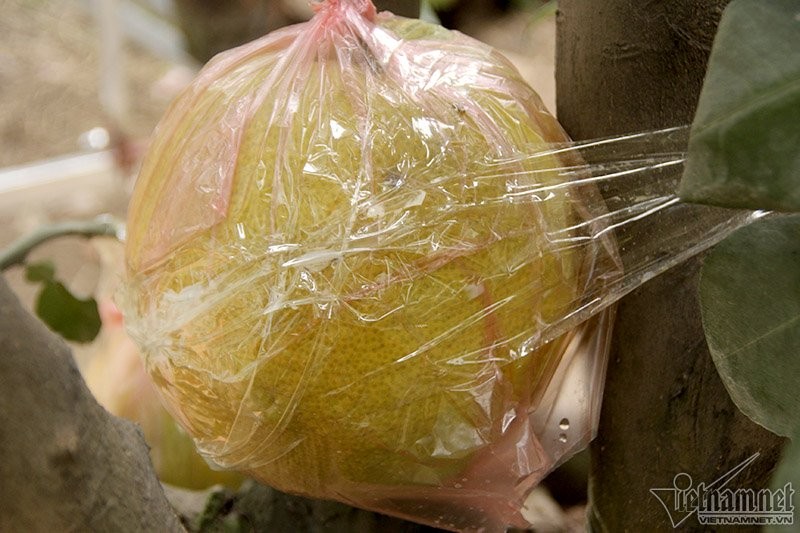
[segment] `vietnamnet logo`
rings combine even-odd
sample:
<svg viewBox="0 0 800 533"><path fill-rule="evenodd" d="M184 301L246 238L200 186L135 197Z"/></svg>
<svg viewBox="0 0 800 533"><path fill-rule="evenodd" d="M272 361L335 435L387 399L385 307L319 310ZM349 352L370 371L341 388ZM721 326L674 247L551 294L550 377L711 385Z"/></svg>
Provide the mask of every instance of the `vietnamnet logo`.
<svg viewBox="0 0 800 533"><path fill-rule="evenodd" d="M673 486L669 488L653 488L649 491L657 498L667 512L673 528L677 528L695 514L700 525L790 525L794 523L794 513L793 496L795 492L790 482L778 489L727 488L728 483L757 459L760 454L756 453L711 483L699 483L696 487L691 476L686 473L679 473L673 479Z"/></svg>

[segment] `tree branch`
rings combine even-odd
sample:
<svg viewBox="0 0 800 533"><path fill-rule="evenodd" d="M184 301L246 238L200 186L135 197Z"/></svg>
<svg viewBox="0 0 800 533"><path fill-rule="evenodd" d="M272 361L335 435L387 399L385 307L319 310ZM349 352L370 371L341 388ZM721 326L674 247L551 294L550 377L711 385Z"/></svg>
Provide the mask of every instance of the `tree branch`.
<svg viewBox="0 0 800 533"><path fill-rule="evenodd" d="M3 463L0 479L0 531L184 531L166 499L150 463L147 447L140 432L133 424L111 415L98 405L85 385L66 344L25 311L4 280L0 277L0 453Z"/></svg>
<svg viewBox="0 0 800 533"><path fill-rule="evenodd" d="M24 264L28 254L34 249L46 241L65 236L81 236L85 237L104 236L109 236L120 239L125 228L121 222L107 215L103 215L90 220L82 221L67 221L41 227L34 232L17 240L0 252L0 272L4 271L13 266Z"/></svg>

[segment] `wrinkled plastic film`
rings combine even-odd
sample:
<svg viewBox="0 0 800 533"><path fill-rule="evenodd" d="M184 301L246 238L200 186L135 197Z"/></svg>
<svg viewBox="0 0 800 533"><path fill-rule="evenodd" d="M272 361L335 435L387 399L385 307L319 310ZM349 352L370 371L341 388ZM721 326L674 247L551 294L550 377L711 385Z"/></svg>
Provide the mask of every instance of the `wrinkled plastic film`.
<svg viewBox="0 0 800 533"><path fill-rule="evenodd" d="M674 195L684 156L686 131L676 129L573 144L509 62L494 50L463 35L417 21L376 13L370 3L343 0L321 4L313 21L282 30L214 59L175 103L160 124L138 180L130 208L126 254L128 280L120 299L129 331L142 349L148 370L165 403L211 463L243 471L281 490L340 501L450 529L499 531L508 525L525 526L521 511L526 495L554 466L588 443L596 428L615 301L646 280L708 246L756 215L682 205Z"/></svg>
<svg viewBox="0 0 800 533"><path fill-rule="evenodd" d="M577 186L596 186L602 197L600 212L594 210L592 218L570 228L559 228L549 236L551 241L573 246L595 242L607 233L612 235L621 269L598 269L589 278L601 277L603 281L584 293L584 305L577 307L552 328L545 338L552 338L618 300L650 279L718 243L733 231L766 215L763 211L736 210L682 203L676 193L683 172L690 126L683 126L554 146L518 157L535 159L555 154L577 163L555 169L565 182ZM534 185L525 192L538 196L554 187Z"/></svg>

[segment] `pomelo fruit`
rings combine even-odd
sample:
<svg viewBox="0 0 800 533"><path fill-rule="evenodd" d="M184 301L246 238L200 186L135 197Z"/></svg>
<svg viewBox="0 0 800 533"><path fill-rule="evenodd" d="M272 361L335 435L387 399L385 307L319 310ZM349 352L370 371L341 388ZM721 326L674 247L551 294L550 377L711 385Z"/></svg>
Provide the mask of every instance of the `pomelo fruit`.
<svg viewBox="0 0 800 533"><path fill-rule="evenodd" d="M221 465L243 471L279 489L316 497L336 499L442 525L447 521L420 502L459 500L475 512L486 494L543 472L554 464L530 429L529 419L575 333L542 344L542 332L570 313L580 302L587 279L588 248L572 241L570 228L585 222L584 197L556 172L565 162L541 149L569 139L510 63L493 49L454 31L376 11L368 2L330 0L309 23L285 29L215 58L172 106L158 128L138 180L130 207L126 253L128 281L124 301L128 328L145 353L147 368L171 411L194 438L200 451Z"/></svg>

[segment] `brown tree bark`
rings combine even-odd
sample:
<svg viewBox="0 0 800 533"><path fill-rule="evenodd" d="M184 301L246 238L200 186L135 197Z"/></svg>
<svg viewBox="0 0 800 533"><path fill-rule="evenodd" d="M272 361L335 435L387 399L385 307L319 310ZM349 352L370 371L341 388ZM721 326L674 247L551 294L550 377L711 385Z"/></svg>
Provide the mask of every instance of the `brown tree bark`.
<svg viewBox="0 0 800 533"><path fill-rule="evenodd" d="M114 417L98 405L85 385L66 344L25 311L4 281L0 277L0 459L0 531L183 531L182 527L166 499L151 465L147 447L139 430L131 423Z"/></svg>
<svg viewBox="0 0 800 533"><path fill-rule="evenodd" d="M666 511L648 490L672 487L674 476L682 471L691 475L695 485L711 482L757 451L762 454L756 463L736 477L734 486L767 488L783 440L745 418L732 403L719 378L706 346L699 315L697 288L699 267L703 258L697 258L649 282L620 302L598 437L592 445L589 519L593 531L672 531ZM568 132L577 140L685 124L692 119L717 23L727 1L673 0L587 2L583 0L560 0L558 17L557 70L558 117ZM687 520L688 528L700 528L695 518Z"/></svg>

